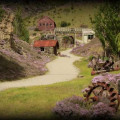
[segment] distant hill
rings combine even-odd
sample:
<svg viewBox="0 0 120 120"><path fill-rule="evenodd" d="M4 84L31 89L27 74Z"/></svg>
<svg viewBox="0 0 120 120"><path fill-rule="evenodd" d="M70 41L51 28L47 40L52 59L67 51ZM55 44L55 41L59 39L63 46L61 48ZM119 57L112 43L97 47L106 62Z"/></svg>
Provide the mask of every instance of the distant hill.
<svg viewBox="0 0 120 120"><path fill-rule="evenodd" d="M52 8L50 4L46 4L44 8L42 9L44 10L36 10L35 14L34 14L31 13L30 17L29 15L28 15L25 20L26 20L27 25L29 26L33 26L37 25L37 23L38 19L39 19L43 16L48 16L52 18L56 23L57 27L60 27L61 22L64 21L70 23L70 27L80 27L81 25L85 25L89 27L92 27L89 17L90 19L90 16L92 16L96 13L97 9L100 5L102 3L97 2L93 3L94 2L68 2L66 3L61 5L60 3L59 7L57 3L53 6L52 5ZM34 10L30 10L32 11L34 12Z"/></svg>
<svg viewBox="0 0 120 120"><path fill-rule="evenodd" d="M15 13L16 8L21 7L23 10L23 16L25 19L26 25L29 26L36 26L37 24L38 19L42 17L43 16L48 16L52 18L56 23L56 24L59 28L61 21L64 21L69 22L71 27L79 27L82 25L86 25L89 27L91 27L91 25L90 21L89 16L93 16L94 15L96 11L98 6L102 3L101 0L96 1L94 0L73 0L37 0L4 0L3 2L2 0L0 4L4 4L6 7L11 8Z"/></svg>

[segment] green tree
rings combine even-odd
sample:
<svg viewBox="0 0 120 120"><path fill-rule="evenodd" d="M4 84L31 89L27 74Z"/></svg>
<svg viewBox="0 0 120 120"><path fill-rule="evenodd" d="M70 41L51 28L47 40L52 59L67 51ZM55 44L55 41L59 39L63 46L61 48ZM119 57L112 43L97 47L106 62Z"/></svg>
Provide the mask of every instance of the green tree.
<svg viewBox="0 0 120 120"><path fill-rule="evenodd" d="M0 6L0 22L1 22L4 16L5 12Z"/></svg>
<svg viewBox="0 0 120 120"><path fill-rule="evenodd" d="M99 39L102 44L103 48L105 52L106 53L108 49L111 49L112 54L119 55L120 51L118 43L120 41L116 40L117 35L120 33L120 6L119 6L120 4L115 2L113 3L108 2L103 5L101 6L100 7L97 13L94 17L93 20L91 17L91 21L94 27L96 34L96 35Z"/></svg>
<svg viewBox="0 0 120 120"><path fill-rule="evenodd" d="M29 42L29 32L26 27L23 19L21 13L22 13L20 8L18 9L17 10L15 15L14 24L14 32L17 36L18 35L19 38L27 42Z"/></svg>

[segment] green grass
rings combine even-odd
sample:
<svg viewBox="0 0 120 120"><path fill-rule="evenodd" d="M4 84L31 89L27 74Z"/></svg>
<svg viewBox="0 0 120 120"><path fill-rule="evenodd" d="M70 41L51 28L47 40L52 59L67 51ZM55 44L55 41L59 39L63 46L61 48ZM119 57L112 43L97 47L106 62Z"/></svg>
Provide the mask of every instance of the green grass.
<svg viewBox="0 0 120 120"><path fill-rule="evenodd" d="M90 20L90 16L92 16L96 13L97 9L97 7L101 4L99 3L83 2L79 3L74 3L74 7L75 8L71 9L71 4L69 3L66 4L61 6L58 6L50 10L45 11L45 12L40 13L36 14L38 15L32 16L29 18L27 19L31 22L26 24L28 24L28 26L32 26L37 25L37 21L43 16L48 16L53 19L56 23L57 27L61 27L60 26L61 21L65 21L70 23L72 24L68 27L79 27L83 24L89 26L87 27L92 27Z"/></svg>
<svg viewBox="0 0 120 120"><path fill-rule="evenodd" d="M51 118L53 120L57 119L58 120L54 115L52 111L53 107L55 106L56 102L62 100L67 97L74 96L72 95L77 95L82 96L82 94L81 90L83 89L91 83L91 79L94 77L90 75L91 71L91 69L87 68L87 62L84 58L82 61L77 61L73 64L80 69L80 75L82 75L85 77L81 78L77 78L71 81L53 84L54 85L49 85L34 87L22 88L18 88L10 89L0 92L0 117L11 118L11 119L15 118L18 120L17 118L23 118L32 119L36 120L37 118L40 119L47 120Z"/></svg>
<svg viewBox="0 0 120 120"><path fill-rule="evenodd" d="M7 118L16 117L20 117L22 116L28 118L33 118L35 117L47 119L53 116L52 109L56 103L56 102L61 100L67 97L69 97L73 95L82 95L81 90L91 82L89 81L93 78L90 75L90 69L87 68L87 62L83 60L82 62L78 61L74 63L76 66L80 68L81 72L80 74L84 76L84 78L77 78L71 81L67 82L58 83L51 85L35 87L21 88L10 89L2 92L0 92L0 116L7 117Z"/></svg>

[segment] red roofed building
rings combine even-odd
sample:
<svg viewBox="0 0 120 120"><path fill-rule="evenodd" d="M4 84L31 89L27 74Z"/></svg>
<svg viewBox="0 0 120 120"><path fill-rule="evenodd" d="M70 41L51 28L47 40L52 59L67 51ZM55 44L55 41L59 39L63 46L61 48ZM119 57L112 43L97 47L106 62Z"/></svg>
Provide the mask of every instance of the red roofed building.
<svg viewBox="0 0 120 120"><path fill-rule="evenodd" d="M57 40L38 40L34 42L34 47L36 48L40 48L40 50L48 53L55 53L53 54L57 55L57 49L59 49L59 44ZM51 48L52 48L52 49L51 50Z"/></svg>
<svg viewBox="0 0 120 120"><path fill-rule="evenodd" d="M47 16L46 16L42 18L38 21L38 29L41 31L53 31L55 29L56 25L54 21L50 18Z"/></svg>

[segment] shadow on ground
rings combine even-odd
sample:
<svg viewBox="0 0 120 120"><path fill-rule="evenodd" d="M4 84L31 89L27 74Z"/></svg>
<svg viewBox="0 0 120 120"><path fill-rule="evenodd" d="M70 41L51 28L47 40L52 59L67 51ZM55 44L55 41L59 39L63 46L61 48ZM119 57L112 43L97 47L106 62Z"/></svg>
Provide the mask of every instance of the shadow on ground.
<svg viewBox="0 0 120 120"><path fill-rule="evenodd" d="M0 56L0 81L10 81L15 80L19 78L25 77L24 70L24 68L22 67L14 61L9 60L6 58L2 56Z"/></svg>

